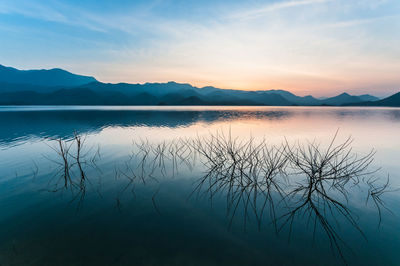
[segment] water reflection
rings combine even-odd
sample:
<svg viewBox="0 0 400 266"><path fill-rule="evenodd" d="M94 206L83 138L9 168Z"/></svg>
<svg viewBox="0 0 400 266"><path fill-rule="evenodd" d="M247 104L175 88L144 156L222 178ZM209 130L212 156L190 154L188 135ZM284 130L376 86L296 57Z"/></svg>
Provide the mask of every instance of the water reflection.
<svg viewBox="0 0 400 266"><path fill-rule="evenodd" d="M194 108L162 108L156 109L152 108L130 109L112 109L104 107L89 107L81 109L74 109L52 108L48 107L34 111L30 109L6 108L0 109L0 124L5 125L0 132L0 144L7 145L15 143L22 143L32 137L72 138L75 131L84 134L97 132L107 127L126 127L137 126L174 128L179 127L186 127L201 122L210 124L219 121L235 121L253 119L261 121L271 121L300 118L329 116L328 117L363 119L374 117L378 114L386 116L395 121L400 121L400 111L393 109L381 109L371 110L352 108L321 108L317 111L312 108L294 108L244 107L211 109L198 107Z"/></svg>
<svg viewBox="0 0 400 266"><path fill-rule="evenodd" d="M350 247L338 232L338 228L346 222L367 239L349 203L348 196L356 190L365 194L366 204L372 200L380 226L383 209L390 210L386 207L382 197L385 193L392 191L389 180L382 180L377 173L379 169L371 169L370 165L374 161L375 150L363 155L352 152L351 137L340 143L336 142L337 132L327 148L317 142L299 141L293 144L286 141L279 145L268 144L265 139L246 139L233 138L230 133L218 132L209 136L192 139L178 139L154 144L145 139L134 143L132 153L124 163L123 167L115 168L115 180L126 179L127 183L120 188L116 196L116 207L121 210L121 199L128 190L135 198L135 186L146 185L150 180L159 183L161 178L172 178L179 175L179 169L184 168L197 176L193 191L188 197L200 198L206 195L211 203L216 196L223 196L226 201L226 211L230 226L237 214L241 213L245 230L248 221L255 219L260 230L264 224L272 224L277 234L286 231L290 239L295 223L305 223L312 228L313 238L317 237L317 233L321 228L328 239L333 251L346 263L346 258L342 250ZM80 209L86 194L86 184L91 182L83 168L88 166L97 169L96 161L100 156L99 149L84 149L84 139L79 135L75 134L73 139L65 141L61 139L54 140L58 144L53 147L58 156L58 160L49 159L60 167L49 184L53 184L54 188L48 190L55 192L70 190L73 195L71 203L77 200ZM153 190L152 201L154 209L160 214L155 198L160 187Z"/></svg>
<svg viewBox="0 0 400 266"><path fill-rule="evenodd" d="M0 108L0 210L0 264L52 264L123 264L157 264L266 265L336 265L342 263L353 265L396 265L400 258L397 249L400 243L400 229L398 225L399 197L398 133L400 129L399 110L380 108L297 108L243 107L121 108L87 107L83 108L45 107L41 111ZM340 134L331 146L333 134L339 127ZM354 136L354 142L345 139L349 135Z"/></svg>
<svg viewBox="0 0 400 266"><path fill-rule="evenodd" d="M110 111L105 112L100 110L73 111L63 111L58 110L54 111L18 112L0 112L0 124L7 125L0 133L0 143L9 143L26 139L30 136L60 138L69 138L73 137L75 131L84 134L96 132L106 127L114 127L118 126L122 127L135 126L164 127L173 128L183 126L188 126L197 122L201 122L210 123L219 120L225 120L245 119L250 117L260 119L283 119L293 114L286 111L273 111L259 112L233 111L229 112L225 111L159 111L155 110L149 111L122 110Z"/></svg>
<svg viewBox="0 0 400 266"><path fill-rule="evenodd" d="M51 179L48 181L48 191L53 192L69 192L72 196L71 203L78 201L78 208L80 208L85 197L87 184L92 184L91 180L86 173L86 168L90 167L101 173L101 172L96 162L100 156L100 150L98 146L97 149L89 148L85 147L85 138L75 132L72 141L65 141L61 139L55 139L56 145L50 146L56 153L57 157L46 157L49 161L57 165Z"/></svg>

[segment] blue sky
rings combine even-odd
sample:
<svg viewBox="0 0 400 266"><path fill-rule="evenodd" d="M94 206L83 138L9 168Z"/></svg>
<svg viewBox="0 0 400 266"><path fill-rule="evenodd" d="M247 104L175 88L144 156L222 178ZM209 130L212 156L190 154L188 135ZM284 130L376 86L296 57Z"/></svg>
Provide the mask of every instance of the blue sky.
<svg viewBox="0 0 400 266"><path fill-rule="evenodd" d="M77 73L95 76L98 80L106 82L162 82L169 81L186 82L199 86L211 85L224 88L256 90L265 89L286 89L299 94L332 95L345 91L356 94L369 93L384 96L400 90L400 0L318 0L232 1L222 0L188 1L160 0L156 1L54 0L0 0L0 64L25 69L51 68L58 67Z"/></svg>

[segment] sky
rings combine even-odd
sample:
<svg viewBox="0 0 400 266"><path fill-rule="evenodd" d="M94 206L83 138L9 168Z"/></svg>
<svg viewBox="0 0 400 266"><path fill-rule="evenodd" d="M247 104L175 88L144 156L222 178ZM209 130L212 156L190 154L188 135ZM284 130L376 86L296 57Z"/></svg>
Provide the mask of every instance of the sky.
<svg viewBox="0 0 400 266"><path fill-rule="evenodd" d="M211 85L219 88L253 90L284 89L300 95L332 96L345 91L354 94L370 93L379 96L386 96L400 91L400 0L274 0L265 1L255 0L203 0L199 1L177 0L12 0L0 0L0 64L23 69L62 68L72 72L96 77L99 81L115 83L120 82L139 83L176 81L201 87Z"/></svg>

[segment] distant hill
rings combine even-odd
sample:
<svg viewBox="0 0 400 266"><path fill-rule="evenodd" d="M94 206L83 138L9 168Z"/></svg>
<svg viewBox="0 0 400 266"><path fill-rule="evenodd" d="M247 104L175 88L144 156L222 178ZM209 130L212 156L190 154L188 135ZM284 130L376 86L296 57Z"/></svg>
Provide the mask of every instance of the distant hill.
<svg viewBox="0 0 400 266"><path fill-rule="evenodd" d="M17 84L25 84L50 87L55 86L63 86L70 87L77 86L97 81L96 79L92 77L73 74L67 71L61 69L39 70L20 70L10 67L0 65L0 83Z"/></svg>
<svg viewBox="0 0 400 266"><path fill-rule="evenodd" d="M333 97L327 98L322 98L318 99L319 105L338 106L351 104L364 102L367 101L375 101L379 100L379 98L368 94L357 96L351 95L347 93L343 93L341 94Z"/></svg>
<svg viewBox="0 0 400 266"><path fill-rule="evenodd" d="M46 93L42 93L31 91L26 91L8 92L0 93L0 105L276 105L274 99L275 97L279 98L279 95L275 95L268 99L268 103L261 101L253 101L241 99L232 100L220 99L213 99L209 97L199 96L183 96L179 94L169 94L163 97L157 97L148 93L142 92L132 95L128 95L118 92L108 91L96 92L91 89L83 88L70 88L68 89L61 89ZM278 102L285 101L282 97Z"/></svg>
<svg viewBox="0 0 400 266"><path fill-rule="evenodd" d="M397 93L381 100L375 101L369 101L357 103L353 103L347 105L349 106L372 106L391 107L400 107L400 92Z"/></svg>
<svg viewBox="0 0 400 266"><path fill-rule="evenodd" d="M282 97L279 100L275 98L275 104L270 105L291 105L308 106L331 105L336 106L351 103L380 100L377 97L370 95L352 96L347 93L343 93L337 96L322 99L318 99L310 95L306 96L298 96L288 91L282 90L276 90L256 91L248 92L250 91L232 90L224 90L212 87L205 87L199 89L202 93L211 96L216 97L233 98L231 97L240 98L244 98L256 101L262 99L263 97L267 98L270 97L272 101L272 95L278 95Z"/></svg>
<svg viewBox="0 0 400 266"><path fill-rule="evenodd" d="M20 70L0 65L0 105L7 105L114 105L257 105L280 106L314 106L327 105L334 106L364 104L369 105L383 101L374 96L368 95L355 96L345 93L329 98L316 98L310 95L306 96L298 96L288 91L282 90L275 90L253 91L221 89L210 86L200 88L187 84L173 82L136 84L122 83L115 84L98 82L95 78L87 76L77 75L61 69L39 70Z"/></svg>
<svg viewBox="0 0 400 266"><path fill-rule="evenodd" d="M41 93L29 91L11 92L0 93L0 105L157 105L159 102L158 98L150 94L144 93L140 93L134 96L130 96L117 92L110 92L98 93L93 91L93 90L81 88L73 88L69 89L62 89L47 93Z"/></svg>
<svg viewBox="0 0 400 266"><path fill-rule="evenodd" d="M162 83L128 84L126 83L110 84L94 82L81 86L81 88L88 88L94 91L101 93L112 91L122 93L128 96L133 96L142 93L148 93L157 97L160 99L160 104L171 105L189 105L189 103L193 103L193 105L199 105L203 104L208 105L288 105L293 105L293 103L276 93L266 93L255 91L227 90L212 87L198 88L188 84L183 84L174 82Z"/></svg>
<svg viewBox="0 0 400 266"><path fill-rule="evenodd" d="M12 92L25 91L42 92L40 93L50 92L62 88L59 86L60 87L55 87L39 85L26 84L14 83L9 83L1 82L0 80L0 92Z"/></svg>
<svg viewBox="0 0 400 266"><path fill-rule="evenodd" d="M362 101L376 101L380 100L380 98L367 94L362 95L358 96Z"/></svg>
<svg viewBox="0 0 400 266"><path fill-rule="evenodd" d="M341 105L351 103L361 102L364 101L359 98L360 97L350 95L347 93L342 93L340 95L322 100L321 103L325 105Z"/></svg>
<svg viewBox="0 0 400 266"><path fill-rule="evenodd" d="M190 94L186 96L193 96L192 93L198 89L188 84L183 84L174 82L162 83L155 83L135 84L121 83L113 84L109 83L93 82L81 86L79 86L83 88L88 88L98 92L112 91L116 91L128 95L135 95L139 93L148 93L158 97L174 93L185 94L189 93Z"/></svg>
<svg viewBox="0 0 400 266"><path fill-rule="evenodd" d="M373 102L368 102L372 105L377 106L385 106L400 107L400 92L397 93L391 96L381 100Z"/></svg>
<svg viewBox="0 0 400 266"><path fill-rule="evenodd" d="M267 91L263 91L266 93L275 93L280 95L289 101L296 105L319 105L320 103L320 101L312 96L311 95L300 97L302 96L298 96L290 92L283 90L269 90Z"/></svg>

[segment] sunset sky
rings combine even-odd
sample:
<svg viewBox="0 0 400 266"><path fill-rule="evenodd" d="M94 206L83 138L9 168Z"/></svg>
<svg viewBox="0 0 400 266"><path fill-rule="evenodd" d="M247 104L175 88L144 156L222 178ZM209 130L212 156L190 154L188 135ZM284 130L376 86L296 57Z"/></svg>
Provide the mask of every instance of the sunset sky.
<svg viewBox="0 0 400 266"><path fill-rule="evenodd" d="M62 68L75 73L90 75L104 82L127 82L134 83L175 81L200 86L212 85L220 88L253 90L284 89L300 95L330 96L346 91L353 94L371 93L382 97L400 91L400 0L300 0L266 1L252 0L248 1L206 0L198 1L176 0L142 0L138 1L118 0L68 0L63 1L27 0L0 0L0 64L21 69Z"/></svg>

